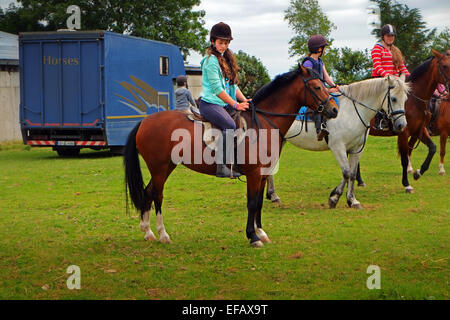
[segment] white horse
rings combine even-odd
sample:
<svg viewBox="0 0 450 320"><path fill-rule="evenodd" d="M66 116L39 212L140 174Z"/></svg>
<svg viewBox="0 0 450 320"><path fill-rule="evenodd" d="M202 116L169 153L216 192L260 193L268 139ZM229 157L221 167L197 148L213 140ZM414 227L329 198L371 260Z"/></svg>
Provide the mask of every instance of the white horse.
<svg viewBox="0 0 450 320"><path fill-rule="evenodd" d="M310 121L304 124L302 120L295 120L284 138L288 141L299 148L314 151L322 151L331 150L342 170L343 181L331 192L329 199L329 208L335 208L344 189L346 183L348 183L347 196L347 203L350 207L361 209L361 204L356 199L354 193L354 183L356 175L356 170L365 145L371 120L379 110L384 110L389 117L394 131L400 132L405 129L407 124L405 116L404 106L410 86L404 82L404 74L401 78L391 77L369 79L340 87L339 106L338 116L334 119L327 120L328 136L328 143L324 140L318 142L314 122ZM268 176L267 197L274 202L279 202L279 197L275 194L273 176ZM308 131L303 127L308 125Z"/></svg>

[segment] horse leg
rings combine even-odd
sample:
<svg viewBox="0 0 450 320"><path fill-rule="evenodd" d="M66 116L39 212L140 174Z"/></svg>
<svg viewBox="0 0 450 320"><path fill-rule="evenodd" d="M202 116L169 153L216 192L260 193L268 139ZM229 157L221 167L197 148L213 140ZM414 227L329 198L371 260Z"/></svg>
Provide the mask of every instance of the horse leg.
<svg viewBox="0 0 450 320"><path fill-rule="evenodd" d="M398 136L398 149L401 157L402 173L402 184L405 188L405 192L408 193L414 193L414 189L409 183L407 172L408 162L408 138L405 134L401 133Z"/></svg>
<svg viewBox="0 0 450 320"><path fill-rule="evenodd" d="M168 177L173 170L177 166L171 162L168 166L167 170L158 170L158 174L152 174L152 187L150 191L151 193L151 197L153 200L155 205L156 221L156 228L158 233L160 237L160 242L165 243L171 243L170 237L166 231L163 221L162 212L163 193L164 185Z"/></svg>
<svg viewBox="0 0 450 320"><path fill-rule="evenodd" d="M262 208L262 200L260 200L261 196L263 195L264 189L261 190L261 186L262 182L260 172L256 172L260 170L259 168L254 170L251 174L247 174L247 200L248 216L246 230L246 234L248 239L250 239L250 244L254 247L262 247L263 243L256 233L255 226L255 219L257 215L259 204Z"/></svg>
<svg viewBox="0 0 450 320"><path fill-rule="evenodd" d="M440 139L440 155L439 174L441 175L445 175L446 173L444 167L444 160L446 152L446 144L448 136L448 133L446 132L441 132Z"/></svg>
<svg viewBox="0 0 450 320"><path fill-rule="evenodd" d="M344 188L349 179L350 174L350 170L348 162L347 155L344 148L330 148L334 154L336 159L338 163L341 168L343 178L340 183L330 194L328 203L330 208L335 208L340 198L343 193Z"/></svg>
<svg viewBox="0 0 450 320"><path fill-rule="evenodd" d="M273 175L269 175L267 179L267 187L266 198L272 201L272 202L281 204L281 201L277 194L275 193L274 186L274 180Z"/></svg>
<svg viewBox="0 0 450 320"><path fill-rule="evenodd" d="M264 192L266 181L266 179L263 179L261 183L261 187L258 201L257 210L254 223L255 225L255 229L256 235L260 238L262 242L267 243L271 243L271 241L267 235L262 228L261 218L261 214L264 197ZM272 178L274 177L272 176L268 176Z"/></svg>
<svg viewBox="0 0 450 320"><path fill-rule="evenodd" d="M149 217L151 206L153 199L152 200L150 191L152 182L151 180L145 191L149 198L150 199L145 210L141 213L140 230L145 233L144 239L153 241L157 239L156 238L150 227L150 221Z"/></svg>
<svg viewBox="0 0 450 320"><path fill-rule="evenodd" d="M349 159L350 172L350 176L348 181L347 194L347 203L349 207L358 209L362 209L362 207L360 203L356 198L354 194L354 184L356 176L357 170L359 164L359 160L361 156L362 152L361 152L357 154L350 154Z"/></svg>
<svg viewBox="0 0 450 320"><path fill-rule="evenodd" d="M366 185L362 178L360 170L360 163L358 163L356 171L356 179L358 183L358 186L361 187L365 187Z"/></svg>
<svg viewBox="0 0 450 320"><path fill-rule="evenodd" d="M408 143L408 160L407 173L411 174L414 170L412 166L411 157L412 152L416 143L418 139L416 136L411 136L411 137Z"/></svg>
<svg viewBox="0 0 450 320"><path fill-rule="evenodd" d="M428 152L427 156L420 169L421 170L417 169L414 173L414 179L417 180L428 170L430 164L433 157L436 152L436 146L431 139L427 129L424 127L422 132L422 136L420 138L421 142L423 142L428 148Z"/></svg>

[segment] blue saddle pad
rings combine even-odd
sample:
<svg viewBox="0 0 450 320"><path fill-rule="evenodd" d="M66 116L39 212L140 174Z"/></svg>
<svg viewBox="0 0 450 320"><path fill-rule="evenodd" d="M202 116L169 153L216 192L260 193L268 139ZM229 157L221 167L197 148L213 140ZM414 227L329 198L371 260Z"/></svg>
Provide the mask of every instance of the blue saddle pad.
<svg viewBox="0 0 450 320"><path fill-rule="evenodd" d="M302 106L298 112L298 114L296 118L296 120L300 120L302 121L304 120L309 121L313 121L312 117L311 119L312 113L307 112L310 111L308 107L306 106ZM306 120L305 118L306 115Z"/></svg>
<svg viewBox="0 0 450 320"><path fill-rule="evenodd" d="M306 115L306 121L313 121L311 110L306 106L302 106L298 112L298 114L296 118L296 120L301 120L302 122L305 118ZM331 95L333 99L339 107L339 103L338 96L341 94L336 94L332 93L329 95Z"/></svg>

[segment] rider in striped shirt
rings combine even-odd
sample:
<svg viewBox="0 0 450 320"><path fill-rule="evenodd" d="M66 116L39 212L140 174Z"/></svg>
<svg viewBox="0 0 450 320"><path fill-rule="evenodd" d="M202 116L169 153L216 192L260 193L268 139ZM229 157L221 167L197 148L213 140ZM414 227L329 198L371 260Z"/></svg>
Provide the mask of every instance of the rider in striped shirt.
<svg viewBox="0 0 450 320"><path fill-rule="evenodd" d="M395 27L389 24L387 24L381 28L381 41L374 46L372 50L372 60L373 64L372 77L384 77L388 75L394 75L399 76L402 72L407 76L411 75L404 64L403 57L401 51L393 44L395 39L396 33Z"/></svg>
<svg viewBox="0 0 450 320"><path fill-rule="evenodd" d="M385 24L380 30L381 36L381 41L374 46L371 53L372 61L373 62L372 77L384 77L388 75L400 76L403 72L407 78L410 74L404 63L403 56L399 48L398 48L393 44L395 39L396 33L395 27L389 24ZM375 124L374 122L375 129L383 130L388 128L388 121L386 121L380 113L377 113L375 117Z"/></svg>

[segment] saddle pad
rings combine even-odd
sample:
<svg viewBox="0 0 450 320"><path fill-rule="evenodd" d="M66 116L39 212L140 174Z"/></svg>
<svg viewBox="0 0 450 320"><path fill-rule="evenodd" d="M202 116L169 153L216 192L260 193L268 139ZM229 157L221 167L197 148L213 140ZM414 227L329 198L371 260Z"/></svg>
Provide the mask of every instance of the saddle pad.
<svg viewBox="0 0 450 320"><path fill-rule="evenodd" d="M203 141L207 147L214 151L218 150L217 149L217 142L214 138L214 136L212 133L212 128L219 129L215 127L210 123L203 118L197 110L191 108L187 114L187 118L191 121L203 124L203 138L202 136ZM237 128L242 130L236 130L235 133L237 136L237 145L239 145L245 137L247 129L247 124L244 118L239 115L238 118L238 124Z"/></svg>

